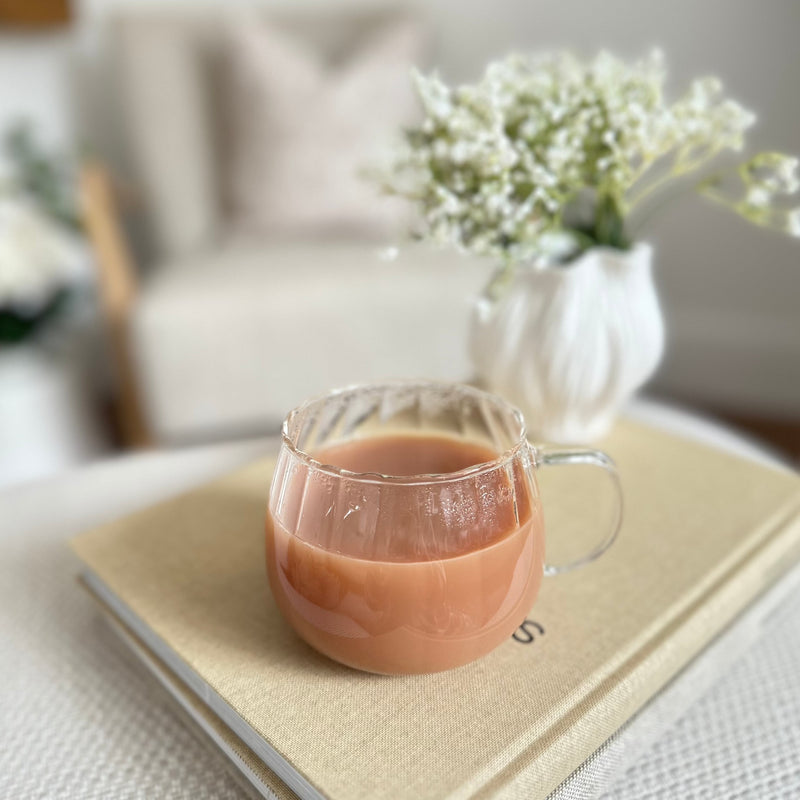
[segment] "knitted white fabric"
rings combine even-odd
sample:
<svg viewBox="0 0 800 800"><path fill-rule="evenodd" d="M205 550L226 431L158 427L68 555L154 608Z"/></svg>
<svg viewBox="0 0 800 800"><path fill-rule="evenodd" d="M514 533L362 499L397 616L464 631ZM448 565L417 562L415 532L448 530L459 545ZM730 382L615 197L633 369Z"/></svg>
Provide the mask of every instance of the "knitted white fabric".
<svg viewBox="0 0 800 800"><path fill-rule="evenodd" d="M11 800L109 800L151 800L155 798L206 800L236 800L246 796L215 754L193 736L174 713L171 701L126 651L100 617L91 598L76 582L80 564L67 549L66 540L81 530L199 483L269 450L262 442L169 454L141 456L80 471L55 480L0 493L0 798Z"/></svg>
<svg viewBox="0 0 800 800"><path fill-rule="evenodd" d="M741 800L748 798L800 798L800 591L796 591L766 623L764 635L691 710L658 740L650 751L622 776L603 797L609 800L652 800L672 797Z"/></svg>
<svg viewBox="0 0 800 800"><path fill-rule="evenodd" d="M800 567L796 567L743 615L553 793L549 800L649 800L679 798L757 798L800 797L800 670Z"/></svg>

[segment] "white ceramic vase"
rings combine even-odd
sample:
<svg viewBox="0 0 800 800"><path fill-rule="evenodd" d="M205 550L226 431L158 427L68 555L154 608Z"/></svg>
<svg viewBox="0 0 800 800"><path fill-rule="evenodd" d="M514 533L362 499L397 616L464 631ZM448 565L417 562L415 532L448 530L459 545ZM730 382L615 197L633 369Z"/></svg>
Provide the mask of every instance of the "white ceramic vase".
<svg viewBox="0 0 800 800"><path fill-rule="evenodd" d="M475 303L471 331L471 354L478 378L491 389L522 408L532 438L563 443L583 442L599 438L609 429L619 409L652 374L662 357L664 344L663 319L652 277L652 248L647 244L638 244L629 251L600 247L589 250L572 263L539 269L520 266L495 298L489 292Z"/></svg>

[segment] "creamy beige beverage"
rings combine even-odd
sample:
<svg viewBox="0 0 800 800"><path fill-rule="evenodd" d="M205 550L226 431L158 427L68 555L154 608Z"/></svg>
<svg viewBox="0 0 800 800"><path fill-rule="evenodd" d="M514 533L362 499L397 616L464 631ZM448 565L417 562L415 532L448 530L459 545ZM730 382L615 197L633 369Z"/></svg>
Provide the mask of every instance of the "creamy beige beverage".
<svg viewBox="0 0 800 800"><path fill-rule="evenodd" d="M271 519L267 526L267 564L272 591L284 616L310 645L339 661L358 668L381 673L420 673L449 669L486 654L512 634L533 605L542 579L544 546L541 510L535 487L520 464L468 473L451 482L438 477L431 485L416 477L404 481L403 476L453 473L496 460L499 454L483 446L442 436L412 434L373 437L332 445L314 453L315 460L357 473L377 473L357 482L346 497L322 475L303 468L285 482L281 508L293 509L292 531Z"/></svg>

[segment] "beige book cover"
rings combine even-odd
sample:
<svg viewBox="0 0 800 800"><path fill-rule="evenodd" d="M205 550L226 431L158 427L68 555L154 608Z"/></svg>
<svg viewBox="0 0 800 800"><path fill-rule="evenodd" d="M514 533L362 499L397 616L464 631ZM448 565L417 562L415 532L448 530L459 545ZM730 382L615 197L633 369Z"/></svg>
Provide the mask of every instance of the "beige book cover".
<svg viewBox="0 0 800 800"><path fill-rule="evenodd" d="M601 560L580 570L545 580L540 598L515 636L481 661L441 674L405 677L375 676L340 667L302 643L278 614L269 593L264 567L264 522L272 462L262 461L206 486L77 537L73 547L86 564L89 583L125 622L257 757L301 797L354 798L542 798L567 777L800 554L800 477L738 459L633 422L620 423L603 446L618 462L625 498L624 524L617 542ZM548 537L584 547L601 514L602 496L587 472L565 470L542 483Z"/></svg>

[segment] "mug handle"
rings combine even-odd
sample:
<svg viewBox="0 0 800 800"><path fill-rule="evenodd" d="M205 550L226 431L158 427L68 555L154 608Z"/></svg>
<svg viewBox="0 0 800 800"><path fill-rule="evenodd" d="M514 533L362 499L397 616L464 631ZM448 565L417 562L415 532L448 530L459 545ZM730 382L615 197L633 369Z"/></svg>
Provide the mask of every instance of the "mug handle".
<svg viewBox="0 0 800 800"><path fill-rule="evenodd" d="M617 468L612 458L602 451L588 448L567 448L543 446L533 448L535 468L553 466L578 465L595 466L604 469L611 480L616 498L615 509L611 523L604 539L590 552L569 563L561 565L545 565L544 574L550 576L564 573L593 562L603 554L616 539L622 522L623 498L622 490Z"/></svg>

